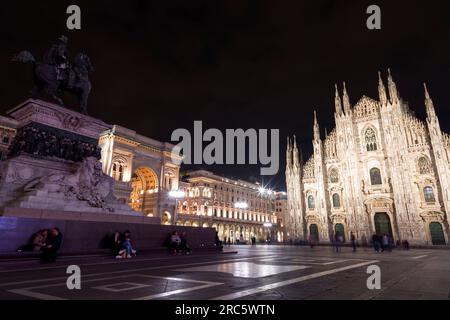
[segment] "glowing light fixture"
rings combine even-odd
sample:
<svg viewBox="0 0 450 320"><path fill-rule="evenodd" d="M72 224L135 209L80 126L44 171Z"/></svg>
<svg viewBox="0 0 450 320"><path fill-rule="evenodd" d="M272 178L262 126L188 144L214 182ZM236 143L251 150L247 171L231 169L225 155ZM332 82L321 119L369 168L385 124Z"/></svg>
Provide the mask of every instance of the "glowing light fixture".
<svg viewBox="0 0 450 320"><path fill-rule="evenodd" d="M184 198L186 195L187 194L183 191L177 190L173 190L169 192L169 196L173 198Z"/></svg>
<svg viewBox="0 0 450 320"><path fill-rule="evenodd" d="M245 202L236 202L235 204L235 208L242 209L246 209L248 208L248 204Z"/></svg>

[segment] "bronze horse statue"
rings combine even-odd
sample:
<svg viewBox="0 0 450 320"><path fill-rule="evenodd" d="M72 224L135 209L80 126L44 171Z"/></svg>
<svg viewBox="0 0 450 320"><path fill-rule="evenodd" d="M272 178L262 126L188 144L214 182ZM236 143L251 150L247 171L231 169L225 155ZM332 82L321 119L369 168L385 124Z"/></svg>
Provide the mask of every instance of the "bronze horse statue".
<svg viewBox="0 0 450 320"><path fill-rule="evenodd" d="M78 99L80 109L83 114L87 114L87 105L91 87L91 83L88 77L89 73L95 71L88 56L83 53L78 53L73 60L67 69L62 70L62 73L58 74L61 70L57 70L56 66L41 62L37 62L33 55L28 51L22 51L13 57L12 61L24 63L32 63L34 75L34 88L29 92L33 95L43 91L54 99L59 105L64 105L62 99L57 95L59 91L64 91L72 93L76 95Z"/></svg>

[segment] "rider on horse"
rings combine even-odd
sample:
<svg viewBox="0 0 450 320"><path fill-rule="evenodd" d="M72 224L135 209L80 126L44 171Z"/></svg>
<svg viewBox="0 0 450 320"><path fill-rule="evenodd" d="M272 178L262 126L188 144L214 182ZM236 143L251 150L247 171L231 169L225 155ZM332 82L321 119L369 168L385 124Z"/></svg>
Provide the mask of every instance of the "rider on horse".
<svg viewBox="0 0 450 320"><path fill-rule="evenodd" d="M94 70L89 58L85 53L78 53L73 60L69 58L69 54L67 48L68 40L68 36L60 36L57 41L45 54L42 62L37 62L30 51L21 51L12 58L12 61L24 63L30 63L33 65L34 79L34 86L30 93L34 96L39 92L43 91L60 105L64 105L62 99L58 97L58 93L63 92L71 92L77 96L82 113L87 114L87 105L88 99L91 89L91 83L89 79L89 73Z"/></svg>
<svg viewBox="0 0 450 320"><path fill-rule="evenodd" d="M51 48L44 54L43 62L56 68L57 80L63 81L62 80L66 79L66 72L69 68L69 54L67 48L68 41L68 37L63 35L58 38L56 44L53 44Z"/></svg>

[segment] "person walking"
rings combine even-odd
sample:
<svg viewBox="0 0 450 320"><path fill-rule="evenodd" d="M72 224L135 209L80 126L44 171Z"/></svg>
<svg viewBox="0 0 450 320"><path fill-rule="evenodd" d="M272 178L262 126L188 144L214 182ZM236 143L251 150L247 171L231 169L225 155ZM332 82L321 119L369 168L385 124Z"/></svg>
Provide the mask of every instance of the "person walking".
<svg viewBox="0 0 450 320"><path fill-rule="evenodd" d="M315 236L312 234L309 235L309 240L310 248L313 249L315 244Z"/></svg>
<svg viewBox="0 0 450 320"><path fill-rule="evenodd" d="M335 235L335 250L337 253L341 251L340 244L341 246L341 237L339 232L336 232Z"/></svg>
<svg viewBox="0 0 450 320"><path fill-rule="evenodd" d="M357 243L355 233L354 235L353 230L350 235L351 242L354 254L357 250Z"/></svg>
<svg viewBox="0 0 450 320"><path fill-rule="evenodd" d="M380 251L381 242L380 244L380 238L377 234L373 234L372 239L374 250L377 253L381 252Z"/></svg>
<svg viewBox="0 0 450 320"><path fill-rule="evenodd" d="M389 244L389 238L387 234L383 234L382 238L381 242L382 240L382 252L385 252L383 251L388 250Z"/></svg>

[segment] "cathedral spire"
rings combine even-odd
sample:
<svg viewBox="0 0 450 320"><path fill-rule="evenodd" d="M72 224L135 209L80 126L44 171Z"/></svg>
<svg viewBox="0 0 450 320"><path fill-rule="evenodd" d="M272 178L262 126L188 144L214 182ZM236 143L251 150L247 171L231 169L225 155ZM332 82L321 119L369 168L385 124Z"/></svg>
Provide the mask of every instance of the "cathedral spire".
<svg viewBox="0 0 450 320"><path fill-rule="evenodd" d="M292 162L292 149L289 135L287 138L286 161L287 165L287 169L288 168L291 166Z"/></svg>
<svg viewBox="0 0 450 320"><path fill-rule="evenodd" d="M390 100L392 104L395 104L399 102L399 96L397 88L395 83L392 77L390 69L388 69L388 75L389 73L388 80L388 84Z"/></svg>
<svg viewBox="0 0 450 320"><path fill-rule="evenodd" d="M429 119L432 119L436 117L435 108L434 109L434 104L429 94L426 83L424 83L425 97L425 103L427 115Z"/></svg>
<svg viewBox="0 0 450 320"><path fill-rule="evenodd" d="M379 99L381 103L383 106L387 105L388 100L387 97L386 89L384 85L384 83L382 79L381 73L382 72L378 71L379 79L378 89L379 95Z"/></svg>
<svg viewBox="0 0 450 320"><path fill-rule="evenodd" d="M340 99L338 88L336 83L335 85L335 111L337 116L340 116L342 113L342 108L341 97Z"/></svg>
<svg viewBox="0 0 450 320"><path fill-rule="evenodd" d="M350 102L348 94L346 88L346 84L347 83L343 82L343 99L344 111L346 115L350 114L351 110Z"/></svg>
<svg viewBox="0 0 450 320"><path fill-rule="evenodd" d="M300 164L300 162L299 151L297 147L296 137L294 134L293 147L293 165L295 166L299 166Z"/></svg>
<svg viewBox="0 0 450 320"><path fill-rule="evenodd" d="M320 139L320 129L317 119L317 115L315 110L314 113L314 139L315 141L319 141Z"/></svg>

